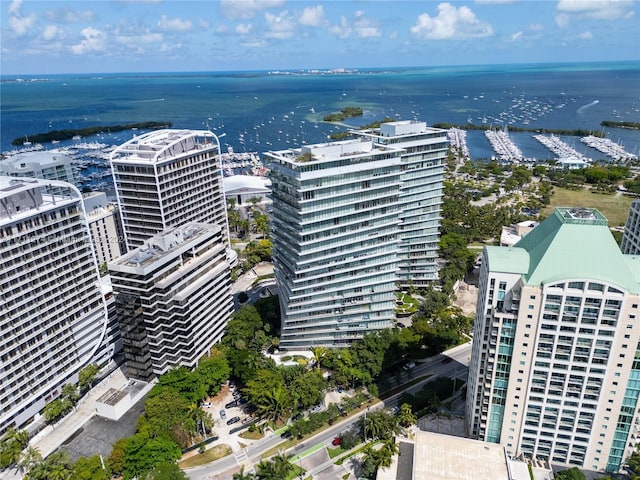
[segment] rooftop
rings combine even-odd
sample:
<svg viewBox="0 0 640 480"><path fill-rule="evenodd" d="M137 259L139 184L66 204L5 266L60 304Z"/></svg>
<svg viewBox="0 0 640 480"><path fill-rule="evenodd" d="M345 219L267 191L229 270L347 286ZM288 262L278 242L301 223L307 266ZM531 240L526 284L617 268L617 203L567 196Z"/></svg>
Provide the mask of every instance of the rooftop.
<svg viewBox="0 0 640 480"><path fill-rule="evenodd" d="M155 163L180 157L194 151L215 149L218 154L219 143L218 136L207 130L191 130L159 129L137 136L113 150L110 157L112 162L121 163Z"/></svg>
<svg viewBox="0 0 640 480"><path fill-rule="evenodd" d="M499 445L475 440L423 431L417 431L414 454L413 480L463 480L494 479L508 480L510 476L507 466L507 458L503 447Z"/></svg>
<svg viewBox="0 0 640 480"><path fill-rule="evenodd" d="M541 285L558 280L579 278L599 280L616 285L632 293L640 293L640 272L638 260L634 256L622 254L609 229L607 219L597 209L583 208L560 207L512 247L487 247L489 270L522 274L526 285Z"/></svg>
<svg viewBox="0 0 640 480"><path fill-rule="evenodd" d="M145 267L171 254L181 247L183 247L199 237L215 230L219 230L219 226L208 224L195 222L191 222L179 227L170 228L159 233L150 238L141 246L120 257L112 262L111 265L138 268Z"/></svg>
<svg viewBox="0 0 640 480"><path fill-rule="evenodd" d="M37 151L25 152L9 156L8 158L1 160L0 169L4 165L12 167L14 169L23 169L27 170L31 168L32 164L37 164L42 167L44 167L61 163L69 163L71 159L62 152L53 150L45 150L41 151Z"/></svg>

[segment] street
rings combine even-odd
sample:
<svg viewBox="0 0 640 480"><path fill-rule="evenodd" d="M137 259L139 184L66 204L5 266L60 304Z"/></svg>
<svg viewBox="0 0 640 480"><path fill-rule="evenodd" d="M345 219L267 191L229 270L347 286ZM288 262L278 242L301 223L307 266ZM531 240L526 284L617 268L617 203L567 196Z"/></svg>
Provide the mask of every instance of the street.
<svg viewBox="0 0 640 480"><path fill-rule="evenodd" d="M253 466L261 461L261 455L287 441L277 435L272 434L267 437L252 443L243 449L209 464L184 470L191 480L230 480L233 469L239 469L241 465L245 465L245 471L250 471ZM399 381L406 382L430 375L405 390L410 393L414 393L420 390L424 384L439 376L455 377L466 381L471 349L471 341L433 357L418 365L413 369L406 372L403 370ZM370 407L329 427L325 430L303 441L299 444L286 450L287 456L296 456L321 444L329 445L332 439L352 427L368 410L396 406L399 399L404 390ZM444 361L448 357L452 361Z"/></svg>

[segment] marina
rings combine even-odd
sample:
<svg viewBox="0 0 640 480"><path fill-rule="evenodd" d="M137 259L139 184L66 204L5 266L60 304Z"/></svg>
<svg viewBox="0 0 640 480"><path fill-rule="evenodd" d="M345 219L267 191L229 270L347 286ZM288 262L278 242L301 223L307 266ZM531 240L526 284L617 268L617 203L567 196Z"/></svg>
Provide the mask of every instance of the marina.
<svg viewBox="0 0 640 480"><path fill-rule="evenodd" d="M626 161L636 159L639 157L626 151L625 151L623 147L607 138L602 138L591 135L590 136L582 137L580 141L592 148L593 148L603 153L613 160L617 160Z"/></svg>
<svg viewBox="0 0 640 480"><path fill-rule="evenodd" d="M524 157L521 150L510 140L507 128L500 130L486 130L485 135L496 154L496 158L499 162L506 163L518 163L524 160Z"/></svg>
<svg viewBox="0 0 640 480"><path fill-rule="evenodd" d="M533 137L550 150L558 159L567 158L574 158L585 162L590 163L591 159L581 154L554 135L549 136L541 135L534 135Z"/></svg>

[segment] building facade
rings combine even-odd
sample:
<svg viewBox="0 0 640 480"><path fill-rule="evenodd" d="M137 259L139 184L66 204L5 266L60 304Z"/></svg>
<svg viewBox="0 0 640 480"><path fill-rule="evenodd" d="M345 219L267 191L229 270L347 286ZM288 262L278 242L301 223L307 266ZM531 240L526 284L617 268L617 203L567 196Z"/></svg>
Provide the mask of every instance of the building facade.
<svg viewBox="0 0 640 480"><path fill-rule="evenodd" d="M621 249L623 253L637 255L640 251L640 200L634 200L631 204L628 215L621 243Z"/></svg>
<svg viewBox="0 0 640 480"><path fill-rule="evenodd" d="M105 302L101 289L96 259L92 247L80 192L72 185L64 182L24 178L0 177L0 330L3 340L0 347L0 432L12 426L20 428L28 423L50 402L58 397L64 384L77 382L77 373L84 366L95 361L98 349L102 348L107 327Z"/></svg>
<svg viewBox="0 0 640 480"><path fill-rule="evenodd" d="M53 150L49 151L44 150L20 153L3 160L0 163L0 176L22 177L37 178L48 180L54 180L66 182L76 185L76 172L70 157L58 151Z"/></svg>
<svg viewBox="0 0 640 480"><path fill-rule="evenodd" d="M219 225L191 222L178 227L168 229L150 238L142 245L109 264L112 285L116 300L116 311L120 323L126 372L132 377L147 380L164 373L174 366L196 367L197 363L223 335L225 327L233 311L230 268L226 253L227 241Z"/></svg>
<svg viewBox="0 0 640 480"><path fill-rule="evenodd" d="M398 267L399 284L405 288L410 286L425 287L437 280L438 274L436 261L439 243L444 174L449 143L446 130L427 127L426 122L414 121L399 121L380 124L379 128L367 130L353 130L352 134L373 140L374 144L390 146L404 149L401 158L401 181L400 200L402 207L400 215L401 225L399 235L400 241Z"/></svg>
<svg viewBox="0 0 640 480"><path fill-rule="evenodd" d="M543 459L559 466L617 473L635 447L639 424L640 362L640 258L622 254L609 230L606 218L597 209L559 208L513 247L485 247L480 272L478 302L467 390L466 425L470 437L504 445L509 455Z"/></svg>
<svg viewBox="0 0 640 480"><path fill-rule="evenodd" d="M194 221L221 225L223 237L228 239L228 228L221 172L217 156L220 150L218 138L211 132L197 130L175 130L165 129L150 132L136 137L113 150L110 158L117 198L120 209L127 249L139 247L150 237L168 228Z"/></svg>
<svg viewBox="0 0 640 480"><path fill-rule="evenodd" d="M402 150L374 143L367 139L356 140L306 146L296 149L267 152L272 184L273 211L272 216L273 259L282 316L281 349L293 349L314 346L341 347L371 331L392 326L395 315L395 290L397 281Z"/></svg>
<svg viewBox="0 0 640 480"><path fill-rule="evenodd" d="M105 192L90 192L83 195L88 224L99 264L107 263L117 258L126 251L126 246L124 242L124 235L120 220L119 210L117 205L108 201Z"/></svg>

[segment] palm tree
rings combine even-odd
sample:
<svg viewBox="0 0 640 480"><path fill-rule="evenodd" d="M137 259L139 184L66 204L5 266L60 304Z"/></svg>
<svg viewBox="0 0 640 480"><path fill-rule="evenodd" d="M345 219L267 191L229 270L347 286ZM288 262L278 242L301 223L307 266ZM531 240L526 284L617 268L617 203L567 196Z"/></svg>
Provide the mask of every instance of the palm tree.
<svg viewBox="0 0 640 480"><path fill-rule="evenodd" d="M42 461L42 457L38 449L34 447L29 446L22 454L20 459L18 463L18 467L25 472L29 473L35 465Z"/></svg>
<svg viewBox="0 0 640 480"><path fill-rule="evenodd" d="M244 470L244 464L241 468L240 472L237 472L232 476L232 480L255 480L256 478L255 474L249 473L245 473Z"/></svg>
<svg viewBox="0 0 640 480"><path fill-rule="evenodd" d="M311 347L310 350L313 355L314 363L314 368L318 369L321 368L321 363L327 356L329 352L328 348L324 347Z"/></svg>
<svg viewBox="0 0 640 480"><path fill-rule="evenodd" d="M24 447L28 444L29 436L28 432L21 430L17 430L14 428L9 428L0 441L0 469L5 468L16 463L20 460L21 453Z"/></svg>
<svg viewBox="0 0 640 480"><path fill-rule="evenodd" d="M416 416L413 413L410 405L406 403L401 405L400 410L398 416L398 422L401 426L406 427L416 424L417 420Z"/></svg>
<svg viewBox="0 0 640 480"><path fill-rule="evenodd" d="M260 399L257 399L255 403L259 414L265 417L269 420L277 421L282 419L286 414L292 412L293 404L292 398L287 389L282 385L278 385L272 390L266 391L264 397Z"/></svg>
<svg viewBox="0 0 640 480"><path fill-rule="evenodd" d="M276 455L269 461L262 461L257 467L257 480L284 480L287 476L294 468L285 455Z"/></svg>

